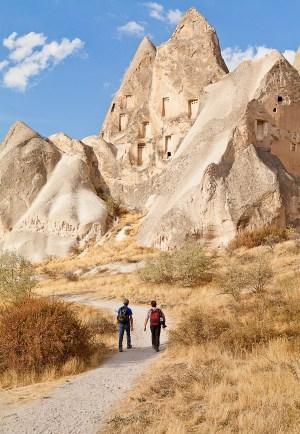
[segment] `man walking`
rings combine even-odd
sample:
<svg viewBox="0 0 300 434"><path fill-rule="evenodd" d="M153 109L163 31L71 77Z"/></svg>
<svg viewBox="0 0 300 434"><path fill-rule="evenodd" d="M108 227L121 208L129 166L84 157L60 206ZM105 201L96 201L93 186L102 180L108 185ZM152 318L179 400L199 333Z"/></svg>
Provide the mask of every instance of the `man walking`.
<svg viewBox="0 0 300 434"><path fill-rule="evenodd" d="M151 300L151 308L148 312L147 316L145 320L144 329L145 332L146 330L147 324L150 319L150 327L152 338L152 346L154 350L158 352L159 351L161 326L164 328L166 327L165 321L165 316L162 310L158 308L157 307L157 302L153 300L152 302Z"/></svg>
<svg viewBox="0 0 300 434"><path fill-rule="evenodd" d="M128 307L129 303L129 299L124 299L123 304L118 310L117 320L119 325L119 352L123 352L123 339L125 331L126 331L127 339L127 349L131 349L132 348L131 341L131 331L133 331L133 323L132 310Z"/></svg>

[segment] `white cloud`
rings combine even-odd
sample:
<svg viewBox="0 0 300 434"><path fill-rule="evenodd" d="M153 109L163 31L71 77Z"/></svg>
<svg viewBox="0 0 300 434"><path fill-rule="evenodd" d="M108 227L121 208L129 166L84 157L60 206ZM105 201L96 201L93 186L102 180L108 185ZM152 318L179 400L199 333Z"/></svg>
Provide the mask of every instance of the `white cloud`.
<svg viewBox="0 0 300 434"><path fill-rule="evenodd" d="M164 6L158 3L154 2L148 2L143 4L149 9L149 13L150 17L163 21L165 21L164 8Z"/></svg>
<svg viewBox="0 0 300 434"><path fill-rule="evenodd" d="M2 71L7 65L8 67L9 62L6 60L2 61L0 63L0 71Z"/></svg>
<svg viewBox="0 0 300 434"><path fill-rule="evenodd" d="M3 40L3 45L11 51L9 58L15 62L21 61L28 56L32 54L34 48L39 46L43 46L46 42L46 37L41 33L31 32L21 37L17 37L18 35L15 31L7 38Z"/></svg>
<svg viewBox="0 0 300 434"><path fill-rule="evenodd" d="M148 2L143 4L149 9L149 16L158 20L166 22L173 25L178 23L182 18L183 16L183 12L178 9L170 9L166 11L163 5L155 2Z"/></svg>
<svg viewBox="0 0 300 434"><path fill-rule="evenodd" d="M145 32L145 27L141 24L135 21L130 21L125 24L125 25L118 27L118 32L121 34L139 36L143 36Z"/></svg>
<svg viewBox="0 0 300 434"><path fill-rule="evenodd" d="M25 91L29 85L31 78L37 76L43 71L58 64L75 52L83 48L84 44L78 37L72 40L65 38L60 42L54 41L50 43L46 43L47 39L43 33L39 33L31 32L25 35L18 37L16 31L3 40L3 44L10 52L7 60L0 62L0 71L6 69L3 74L3 86L21 91Z"/></svg>
<svg viewBox="0 0 300 434"><path fill-rule="evenodd" d="M250 46L243 50L238 47L229 47L225 48L222 52L223 57L230 71L234 70L241 62L248 60L255 60L260 58L273 51L275 48L270 48L263 46ZM295 57L295 51L291 50L286 50L282 53L290 63L293 64Z"/></svg>
<svg viewBox="0 0 300 434"><path fill-rule="evenodd" d="M183 16L183 12L178 9L174 9L176 10L169 10L167 13L167 18L170 24L178 24L182 18Z"/></svg>

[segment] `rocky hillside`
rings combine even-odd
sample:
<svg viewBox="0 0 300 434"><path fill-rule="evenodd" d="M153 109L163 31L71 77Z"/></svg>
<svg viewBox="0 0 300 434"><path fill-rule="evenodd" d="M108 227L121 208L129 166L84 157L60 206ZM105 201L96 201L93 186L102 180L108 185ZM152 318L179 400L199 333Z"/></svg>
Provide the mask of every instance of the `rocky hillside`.
<svg viewBox="0 0 300 434"><path fill-rule="evenodd" d="M61 132L46 139L20 121L13 125L0 148L0 245L2 249L16 250L32 260L38 261L47 256L64 256L76 247L84 247L89 241L100 241L110 226L114 212L121 206L142 211L146 214L139 236L140 244L166 250L178 246L191 236L208 241L215 246L226 245L238 232L268 225L299 227L300 221L300 77L298 71L276 51L259 60L245 62L230 74L223 60L216 32L196 9L189 9L169 41L156 48L147 37L142 41L110 106L99 136L91 136L81 140L71 139Z"/></svg>

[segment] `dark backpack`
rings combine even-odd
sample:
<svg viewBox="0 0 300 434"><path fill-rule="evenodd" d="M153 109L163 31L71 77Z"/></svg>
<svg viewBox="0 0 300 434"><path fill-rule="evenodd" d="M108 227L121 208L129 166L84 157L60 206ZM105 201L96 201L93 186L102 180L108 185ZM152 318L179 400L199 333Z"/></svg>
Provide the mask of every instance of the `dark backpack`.
<svg viewBox="0 0 300 434"><path fill-rule="evenodd" d="M150 326L156 326L160 325L161 312L160 309L154 309L156 310L151 309L150 314Z"/></svg>
<svg viewBox="0 0 300 434"><path fill-rule="evenodd" d="M119 309L118 313L118 317L117 315L118 322L122 323L123 324L127 324L129 321L129 317L128 310L127 306L123 306Z"/></svg>

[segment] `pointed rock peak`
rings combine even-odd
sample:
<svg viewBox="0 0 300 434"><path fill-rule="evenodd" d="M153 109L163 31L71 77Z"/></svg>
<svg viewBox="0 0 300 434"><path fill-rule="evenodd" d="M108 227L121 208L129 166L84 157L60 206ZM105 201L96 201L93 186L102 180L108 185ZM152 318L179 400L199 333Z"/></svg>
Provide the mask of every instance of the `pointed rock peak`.
<svg viewBox="0 0 300 434"><path fill-rule="evenodd" d="M179 23L173 35L175 38L183 37L183 38L196 36L194 34L201 33L210 31L214 32L214 28L209 24L205 17L201 15L197 9L193 7L188 10Z"/></svg>
<svg viewBox="0 0 300 434"><path fill-rule="evenodd" d="M145 36L139 45L135 54L133 60L134 61L143 57L149 53L156 53L156 48L155 46L147 36Z"/></svg>
<svg viewBox="0 0 300 434"><path fill-rule="evenodd" d="M48 137L50 141L61 140L65 141L69 141L73 140L72 138L63 132L57 132Z"/></svg>
<svg viewBox="0 0 300 434"><path fill-rule="evenodd" d="M144 50L148 49L156 51L156 47L155 46L148 36L145 36L140 44L138 48L138 50Z"/></svg>
<svg viewBox="0 0 300 434"><path fill-rule="evenodd" d="M36 137L40 137L40 135L35 131L28 126L28 125L21 121L16 121L12 126L8 132L4 140L3 145L5 148L7 145L12 146L16 146L29 140Z"/></svg>

